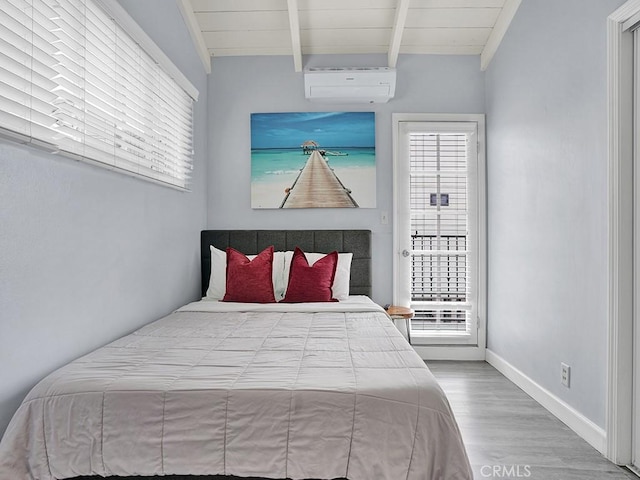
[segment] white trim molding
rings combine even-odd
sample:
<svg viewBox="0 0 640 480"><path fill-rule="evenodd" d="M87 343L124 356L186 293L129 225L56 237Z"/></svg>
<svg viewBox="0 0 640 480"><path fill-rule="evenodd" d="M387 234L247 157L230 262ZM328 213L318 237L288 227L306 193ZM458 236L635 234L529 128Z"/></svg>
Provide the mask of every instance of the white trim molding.
<svg viewBox="0 0 640 480"><path fill-rule="evenodd" d="M606 457L618 464L630 464L632 460L632 427L633 292L633 135L632 127L633 113L633 40L631 32L622 28L625 23L640 11L640 0L629 0L607 18L608 147L609 228L608 235L608 364L606 422Z"/></svg>
<svg viewBox="0 0 640 480"><path fill-rule="evenodd" d="M604 454L607 443L605 430L601 428L565 402L544 388L492 351L487 348L486 353L486 361L541 405L553 415L565 424L597 450Z"/></svg>

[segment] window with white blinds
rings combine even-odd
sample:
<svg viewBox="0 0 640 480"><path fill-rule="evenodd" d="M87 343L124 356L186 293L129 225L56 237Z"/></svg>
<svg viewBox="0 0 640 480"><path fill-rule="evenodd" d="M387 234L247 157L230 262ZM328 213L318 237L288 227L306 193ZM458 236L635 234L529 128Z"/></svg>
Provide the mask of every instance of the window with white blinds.
<svg viewBox="0 0 640 480"><path fill-rule="evenodd" d="M470 291L471 282L469 276L471 272L468 249L468 202L467 153L469 140L467 133L418 133L409 133L410 163L411 254L411 301L416 313L411 326L413 332L422 330L443 331L467 331L470 327L469 317L471 312Z"/></svg>
<svg viewBox="0 0 640 480"><path fill-rule="evenodd" d="M193 104L198 92L184 79L168 73L177 70L166 58L153 57L107 11L114 2L101 3L93 0L0 0L0 130L6 137L40 146L67 155L182 189L187 189L192 169L193 146L192 140Z"/></svg>

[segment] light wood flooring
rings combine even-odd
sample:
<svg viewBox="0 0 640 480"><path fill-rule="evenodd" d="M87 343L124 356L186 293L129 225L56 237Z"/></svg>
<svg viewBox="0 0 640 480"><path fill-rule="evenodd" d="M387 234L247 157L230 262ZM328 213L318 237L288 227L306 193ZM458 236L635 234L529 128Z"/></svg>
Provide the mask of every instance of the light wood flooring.
<svg viewBox="0 0 640 480"><path fill-rule="evenodd" d="M486 362L463 362L427 361L428 365L448 397L462 433L476 480L487 479L576 480L639 480L636 476L608 461L596 450Z"/></svg>

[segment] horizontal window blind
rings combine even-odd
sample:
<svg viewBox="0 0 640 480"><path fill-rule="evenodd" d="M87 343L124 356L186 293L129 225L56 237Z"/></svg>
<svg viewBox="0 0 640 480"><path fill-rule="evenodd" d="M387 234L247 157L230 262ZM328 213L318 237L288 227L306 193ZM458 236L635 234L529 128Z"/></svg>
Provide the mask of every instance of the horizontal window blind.
<svg viewBox="0 0 640 480"><path fill-rule="evenodd" d="M411 255L411 302L416 314L412 322L412 330L443 331L468 331L471 308L469 298L470 282L468 238L468 218L467 153L468 133L411 133L409 137L410 147L410 222L412 246Z"/></svg>
<svg viewBox="0 0 640 480"><path fill-rule="evenodd" d="M44 2L41 11L32 9L31 2L20 0L1 0L0 43L0 124L10 136L16 138L24 137L54 148L52 125L56 122L53 116L56 83L54 67L57 61L54 55L56 51L54 44L56 37L52 32L53 27L48 18L54 14Z"/></svg>
<svg viewBox="0 0 640 480"><path fill-rule="evenodd" d="M2 7L0 27L0 127L7 136L46 146L53 150L182 189L187 189L192 169L193 154L192 135L193 99L95 0L0 0Z"/></svg>

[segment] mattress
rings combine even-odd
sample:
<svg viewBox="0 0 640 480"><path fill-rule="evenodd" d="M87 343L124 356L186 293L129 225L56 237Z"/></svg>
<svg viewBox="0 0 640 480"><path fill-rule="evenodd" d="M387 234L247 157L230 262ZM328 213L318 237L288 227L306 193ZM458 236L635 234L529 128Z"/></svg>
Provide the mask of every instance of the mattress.
<svg viewBox="0 0 640 480"><path fill-rule="evenodd" d="M365 297L352 297L346 302L314 304L240 304L206 301L193 303L55 371L33 388L17 411L0 443L0 478L16 480L51 480L86 475L112 476L181 474L303 479L398 480L469 480L473 478L459 430L446 398L432 374L379 306Z"/></svg>

